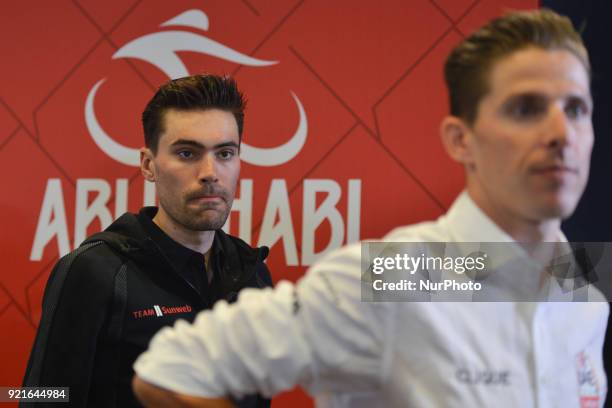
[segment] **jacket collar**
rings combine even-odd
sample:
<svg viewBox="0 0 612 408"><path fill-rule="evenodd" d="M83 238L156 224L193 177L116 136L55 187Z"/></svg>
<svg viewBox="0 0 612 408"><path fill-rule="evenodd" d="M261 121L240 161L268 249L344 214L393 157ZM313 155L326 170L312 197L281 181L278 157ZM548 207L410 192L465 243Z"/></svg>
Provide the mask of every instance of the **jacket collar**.
<svg viewBox="0 0 612 408"><path fill-rule="evenodd" d="M151 237L147 228L143 227L141 217L148 217L150 223L157 210L155 207L145 207L137 214L126 213L113 222L106 230L91 236L84 242L103 241L122 255L133 260L139 265L152 269L159 269L163 265L167 266L161 269L169 267L176 272L176 265L163 254L159 245ZM267 257L268 251L267 247L253 248L240 239L230 236L220 229L215 231L215 238L212 245L214 268L220 279L220 283L225 287L232 288L243 283L251 278L255 270L256 263L262 261ZM170 240L176 245L180 245L166 236ZM184 247L187 251L196 252Z"/></svg>

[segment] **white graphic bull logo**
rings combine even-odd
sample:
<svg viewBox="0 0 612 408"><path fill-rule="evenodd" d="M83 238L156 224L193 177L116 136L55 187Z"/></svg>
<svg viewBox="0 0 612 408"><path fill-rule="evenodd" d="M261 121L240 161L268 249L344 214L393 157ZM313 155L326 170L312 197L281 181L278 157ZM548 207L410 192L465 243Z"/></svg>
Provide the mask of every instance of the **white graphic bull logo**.
<svg viewBox="0 0 612 408"><path fill-rule="evenodd" d="M261 67L277 64L279 61L269 61L253 58L206 37L186 31L163 31L146 35L127 43L112 56L113 59L134 58L148 62L157 67L171 79L188 76L189 72L181 60L176 54L177 51L190 51L205 54L246 66ZM275 166L288 162L298 154L306 141L308 124L304 109L298 97L292 91L291 93L299 112L299 123L296 131L288 142L273 148L260 148L241 143L241 159L250 164L261 166ZM117 142L106 133L96 118L94 103L96 93L106 79L101 79L91 89L85 102L85 117L87 128L97 146L110 157L123 164L131 166L139 166L139 150L125 146ZM193 9L185 12L163 23L159 27L189 27L207 31L209 26L208 16L200 10Z"/></svg>

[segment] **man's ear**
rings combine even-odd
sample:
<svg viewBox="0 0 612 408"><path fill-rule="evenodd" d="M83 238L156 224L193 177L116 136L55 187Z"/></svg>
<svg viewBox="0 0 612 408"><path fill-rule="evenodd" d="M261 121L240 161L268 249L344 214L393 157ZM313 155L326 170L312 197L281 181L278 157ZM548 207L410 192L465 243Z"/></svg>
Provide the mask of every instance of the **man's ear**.
<svg viewBox="0 0 612 408"><path fill-rule="evenodd" d="M154 154L149 148L143 147L140 150L140 164L141 172L143 176L147 181L154 182L156 181L156 176L155 165L153 161Z"/></svg>
<svg viewBox="0 0 612 408"><path fill-rule="evenodd" d="M451 158L456 161L467 166L473 164L472 143L473 134L470 128L461 118L454 116L446 116L443 120L440 126L440 131L442 143L445 149Z"/></svg>

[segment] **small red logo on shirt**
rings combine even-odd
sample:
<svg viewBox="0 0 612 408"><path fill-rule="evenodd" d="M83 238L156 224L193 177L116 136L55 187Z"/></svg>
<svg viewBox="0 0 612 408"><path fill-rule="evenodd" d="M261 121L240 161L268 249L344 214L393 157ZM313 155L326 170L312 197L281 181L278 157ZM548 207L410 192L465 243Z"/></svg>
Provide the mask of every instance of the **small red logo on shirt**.
<svg viewBox="0 0 612 408"><path fill-rule="evenodd" d="M580 408L599 408L599 387L595 370L593 365L587 354L583 351L576 356L576 366L578 378L580 402Z"/></svg>
<svg viewBox="0 0 612 408"><path fill-rule="evenodd" d="M178 306L174 306L170 307L166 306L152 305L154 307L140 310L133 311L133 317L138 319L153 316L158 317L162 317L165 315L185 313L189 313L192 311L192 307L190 305Z"/></svg>

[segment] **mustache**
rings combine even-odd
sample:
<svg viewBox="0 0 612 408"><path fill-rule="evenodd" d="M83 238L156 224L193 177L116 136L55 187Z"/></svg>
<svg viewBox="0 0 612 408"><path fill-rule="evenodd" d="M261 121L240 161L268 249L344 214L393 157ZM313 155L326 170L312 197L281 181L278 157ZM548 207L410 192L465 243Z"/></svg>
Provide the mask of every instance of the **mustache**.
<svg viewBox="0 0 612 408"><path fill-rule="evenodd" d="M191 200L200 198L204 197L217 196L221 198L225 201L228 201L228 197L229 193L223 188L215 184L205 184L202 188L189 192L185 196L186 200Z"/></svg>

